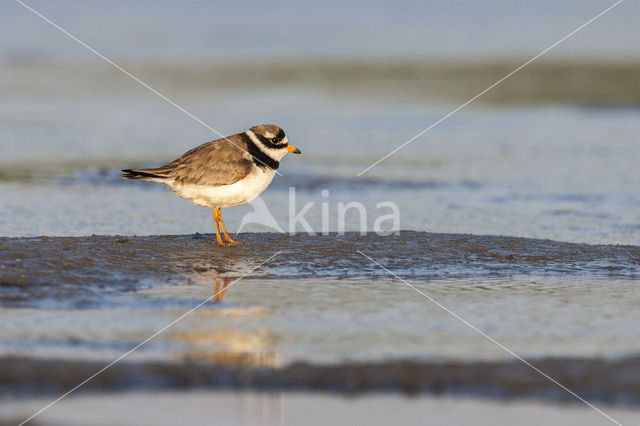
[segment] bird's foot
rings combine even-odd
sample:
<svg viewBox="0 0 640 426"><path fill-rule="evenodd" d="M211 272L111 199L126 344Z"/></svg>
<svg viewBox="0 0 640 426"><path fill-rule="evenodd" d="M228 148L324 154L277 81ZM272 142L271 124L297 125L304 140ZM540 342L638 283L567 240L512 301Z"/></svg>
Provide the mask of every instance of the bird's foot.
<svg viewBox="0 0 640 426"><path fill-rule="evenodd" d="M231 245L236 245L245 244L244 242L233 240L230 236L226 231L226 228L223 233L225 241Z"/></svg>
<svg viewBox="0 0 640 426"><path fill-rule="evenodd" d="M226 240L219 239L217 242L218 246L232 246L237 245L246 244L246 243L238 241L232 240L233 239Z"/></svg>
<svg viewBox="0 0 640 426"><path fill-rule="evenodd" d="M229 238L226 242L229 245L237 245L246 244L245 242L237 241L233 240Z"/></svg>

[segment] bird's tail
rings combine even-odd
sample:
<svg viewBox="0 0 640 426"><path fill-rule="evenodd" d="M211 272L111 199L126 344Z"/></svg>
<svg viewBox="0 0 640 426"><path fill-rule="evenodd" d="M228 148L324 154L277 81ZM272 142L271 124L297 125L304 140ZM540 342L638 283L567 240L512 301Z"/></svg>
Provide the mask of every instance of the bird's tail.
<svg viewBox="0 0 640 426"><path fill-rule="evenodd" d="M121 177L128 179L141 180L161 180L167 178L165 170L161 169L123 169L122 172Z"/></svg>

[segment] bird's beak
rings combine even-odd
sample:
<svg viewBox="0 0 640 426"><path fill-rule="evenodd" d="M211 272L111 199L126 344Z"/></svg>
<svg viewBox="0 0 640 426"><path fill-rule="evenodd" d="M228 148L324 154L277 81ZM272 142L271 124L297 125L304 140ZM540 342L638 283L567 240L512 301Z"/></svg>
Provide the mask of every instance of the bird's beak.
<svg viewBox="0 0 640 426"><path fill-rule="evenodd" d="M300 154L301 152L301 151L290 144L287 144L286 149L288 149L286 150L295 154Z"/></svg>

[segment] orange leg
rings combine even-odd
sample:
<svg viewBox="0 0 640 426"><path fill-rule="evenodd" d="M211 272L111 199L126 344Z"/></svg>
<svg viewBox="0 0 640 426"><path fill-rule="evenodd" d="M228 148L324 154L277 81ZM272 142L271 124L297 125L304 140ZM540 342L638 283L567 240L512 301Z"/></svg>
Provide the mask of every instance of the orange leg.
<svg viewBox="0 0 640 426"><path fill-rule="evenodd" d="M215 302L219 301L220 295L219 290L220 286L220 282L219 279L216 279L216 283L213 297L213 301Z"/></svg>
<svg viewBox="0 0 640 426"><path fill-rule="evenodd" d="M226 227L224 223L221 215L221 211L219 207L214 208L214 219L215 221L217 215L217 220L220 224L224 237L225 241L232 245L237 244L243 244L242 242L236 241L231 238L228 233ZM218 242L220 245L220 240Z"/></svg>
<svg viewBox="0 0 640 426"><path fill-rule="evenodd" d="M220 290L220 280L216 278L216 284L214 293L214 297L213 301L216 302L222 302L224 297L225 296L227 287L232 280L232 278L224 278L222 290Z"/></svg>
<svg viewBox="0 0 640 426"><path fill-rule="evenodd" d="M225 296L227 287L232 280L232 278L225 278L223 284L223 288L220 294L219 295L218 301L221 302Z"/></svg>
<svg viewBox="0 0 640 426"><path fill-rule="evenodd" d="M214 228L215 226L216 236L217 242L219 246L223 246L228 245L222 241L220 234L219 226L219 222L221 219L220 209L217 207L213 210Z"/></svg>

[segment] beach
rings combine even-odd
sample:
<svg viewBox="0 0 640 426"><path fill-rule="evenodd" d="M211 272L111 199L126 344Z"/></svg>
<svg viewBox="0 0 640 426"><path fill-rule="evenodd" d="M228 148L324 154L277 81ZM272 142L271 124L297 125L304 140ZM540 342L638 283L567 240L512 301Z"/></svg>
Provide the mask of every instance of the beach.
<svg viewBox="0 0 640 426"><path fill-rule="evenodd" d="M640 65L638 3L609 4L599 0L515 3L509 1L291 2L214 4L200 1L81 2L33 0L0 4L0 277L0 424L41 424L411 424L637 424L640 416L640 286L640 143L640 92L636 83ZM160 167L206 141L242 132L259 123L277 123L301 154L284 157L270 186L249 204L222 210L231 237L247 244L230 247L217 246L211 209L196 206L157 183L121 179L121 169Z"/></svg>

